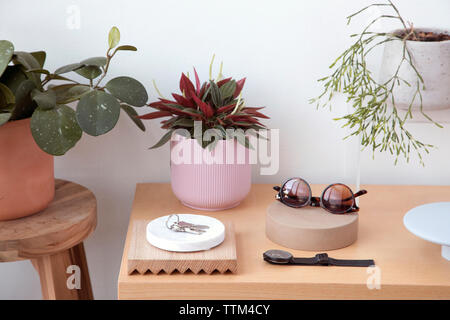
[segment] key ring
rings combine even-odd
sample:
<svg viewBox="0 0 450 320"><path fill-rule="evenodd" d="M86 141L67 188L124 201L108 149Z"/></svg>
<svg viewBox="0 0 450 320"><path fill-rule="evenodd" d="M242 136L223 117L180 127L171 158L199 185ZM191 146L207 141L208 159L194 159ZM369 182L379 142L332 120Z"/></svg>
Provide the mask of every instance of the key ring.
<svg viewBox="0 0 450 320"><path fill-rule="evenodd" d="M205 225L200 225L189 223L184 221L180 221L179 215L177 214L173 214L169 215L165 223L166 227L170 230L176 232L183 232L195 234L200 235L206 232L206 229L209 229L209 226ZM170 219L171 221L172 216L175 216L177 220L174 223L170 224Z"/></svg>
<svg viewBox="0 0 450 320"><path fill-rule="evenodd" d="M175 223L174 224L179 224L180 220L178 214L173 214L169 215L165 223L166 227L170 230L174 229L173 228L173 224L170 226L169 227L169 222L172 216L175 216L177 218L177 222Z"/></svg>

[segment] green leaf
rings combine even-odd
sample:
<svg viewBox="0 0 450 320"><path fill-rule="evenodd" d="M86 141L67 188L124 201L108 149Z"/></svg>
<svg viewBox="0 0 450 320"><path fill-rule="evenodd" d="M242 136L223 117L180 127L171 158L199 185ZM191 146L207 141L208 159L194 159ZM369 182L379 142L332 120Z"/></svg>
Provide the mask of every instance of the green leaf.
<svg viewBox="0 0 450 320"><path fill-rule="evenodd" d="M107 58L105 57L94 57L86 59L80 62L83 64L87 66L94 66L101 67L105 66L107 62Z"/></svg>
<svg viewBox="0 0 450 320"><path fill-rule="evenodd" d="M56 103L59 104L64 104L72 102L80 99L82 95L89 91L90 91L90 87L86 85L74 84L65 84L63 85L55 86L50 89L51 90L55 92L56 96Z"/></svg>
<svg viewBox="0 0 450 320"><path fill-rule="evenodd" d="M75 112L69 107L65 105L59 105L57 108L49 110L45 110L40 107L36 109L31 118L31 132L37 144L43 151L56 156L63 155L75 145L80 139L82 135L82 131L77 122Z"/></svg>
<svg viewBox="0 0 450 320"><path fill-rule="evenodd" d="M232 97L236 89L236 82L233 80L230 81L224 84L220 87L220 91L222 95L222 99L224 99L224 100L230 97Z"/></svg>
<svg viewBox="0 0 450 320"><path fill-rule="evenodd" d="M83 95L78 104L76 112L78 122L83 131L92 136L98 136L106 133L113 129L117 122L120 114L120 103L111 95L102 91L95 90Z"/></svg>
<svg viewBox="0 0 450 320"><path fill-rule="evenodd" d="M11 116L11 113L0 113L0 126L1 126L8 122Z"/></svg>
<svg viewBox="0 0 450 320"><path fill-rule="evenodd" d="M102 74L102 70L99 67L95 66L86 66L76 70L74 71L87 79L91 80L96 78Z"/></svg>
<svg viewBox="0 0 450 320"><path fill-rule="evenodd" d="M194 119L184 118L179 118L173 122L172 125L173 126L189 127L189 128L194 126Z"/></svg>
<svg viewBox="0 0 450 320"><path fill-rule="evenodd" d="M44 51L39 51L35 52L32 52L30 53L36 60L39 64L41 69L42 68L43 68L45 63L46 57L46 52Z"/></svg>
<svg viewBox="0 0 450 320"><path fill-rule="evenodd" d="M109 33L108 40L109 48L111 49L117 46L120 40L120 33L118 28L114 26L115 27L112 27Z"/></svg>
<svg viewBox="0 0 450 320"><path fill-rule="evenodd" d="M154 149L160 147L169 141L174 130L169 130L167 133L162 136L162 137L156 144L149 148L150 149Z"/></svg>
<svg viewBox="0 0 450 320"><path fill-rule="evenodd" d="M48 77L49 79L62 80L67 81L71 81L72 83L72 80L68 78L61 76L57 74L49 74Z"/></svg>
<svg viewBox="0 0 450 320"><path fill-rule="evenodd" d="M35 84L32 80L28 79L20 83L15 93L15 99L16 101L15 106L12 112L11 120L18 120L31 117L36 107L36 103L31 99L31 91L36 88Z"/></svg>
<svg viewBox="0 0 450 320"><path fill-rule="evenodd" d="M42 92L36 89L33 89L31 93L31 97L37 104L40 109L45 110L54 109L56 106L56 95L54 91L50 90L46 91L47 92Z"/></svg>
<svg viewBox="0 0 450 320"><path fill-rule="evenodd" d="M61 67L57 69L56 69L54 73L57 75L67 73L73 71L74 71L83 67L84 67L84 65L80 63L75 63L67 65Z"/></svg>
<svg viewBox="0 0 450 320"><path fill-rule="evenodd" d="M142 120L138 118L138 114L134 108L126 104L121 104L121 107L127 114L136 125L137 127L143 131L146 131L145 126L142 121Z"/></svg>
<svg viewBox="0 0 450 320"><path fill-rule="evenodd" d="M123 51L137 51L137 48L133 46L129 45L124 45L117 47L115 50L115 52L122 50Z"/></svg>
<svg viewBox="0 0 450 320"><path fill-rule="evenodd" d="M7 86L0 82L0 94L1 92L0 99L0 108L1 108L10 104L14 104L15 102L15 97L13 93Z"/></svg>
<svg viewBox="0 0 450 320"><path fill-rule="evenodd" d="M227 133L225 128L221 125L215 125L214 128L220 131L220 132L222 136L222 138L226 138L227 137Z"/></svg>
<svg viewBox="0 0 450 320"><path fill-rule="evenodd" d="M6 40L0 40L0 76L1 76L7 67L13 55L14 51L14 47L12 43Z"/></svg>
<svg viewBox="0 0 450 320"><path fill-rule="evenodd" d="M243 137L245 136L239 134L236 136L236 140L242 145L247 148L252 150L254 149L252 145L251 145L249 140L248 137Z"/></svg>
<svg viewBox="0 0 450 320"><path fill-rule="evenodd" d="M27 71L30 72L36 73L49 75L51 73L48 70L39 68L40 69L31 69Z"/></svg>
<svg viewBox="0 0 450 320"><path fill-rule="evenodd" d="M218 87L216 83L214 81L210 81L211 96L213 102L216 107L217 108L221 106L222 106L222 97L221 92Z"/></svg>
<svg viewBox="0 0 450 320"><path fill-rule="evenodd" d="M41 68L41 67L38 61L29 53L28 52L16 51L13 56L13 62L16 64L20 64L24 66L26 70L27 71L31 69L36 69Z"/></svg>
<svg viewBox="0 0 450 320"><path fill-rule="evenodd" d="M140 107L145 105L148 99L147 93L143 85L138 81L130 77L122 76L123 77L118 77L111 80L105 86L108 91L117 98L126 103L136 107Z"/></svg>
<svg viewBox="0 0 450 320"><path fill-rule="evenodd" d="M13 61L15 65L19 64L23 66L25 71L36 69L40 69L41 67L38 61L29 53L28 52L16 51L13 56ZM39 74L31 73L26 73L27 77L32 80L33 80L36 86L37 87L41 87L41 78Z"/></svg>
<svg viewBox="0 0 450 320"><path fill-rule="evenodd" d="M0 106L0 113L6 113L4 112L12 113L13 109L14 111L15 104L2 104L4 105ZM3 99L5 98L0 94L0 98Z"/></svg>
<svg viewBox="0 0 450 320"><path fill-rule="evenodd" d="M8 66L6 70L4 72L0 79L0 82L4 84L15 94L17 89L21 83L28 79L27 78L27 77L21 66L17 65L13 65L15 66Z"/></svg>

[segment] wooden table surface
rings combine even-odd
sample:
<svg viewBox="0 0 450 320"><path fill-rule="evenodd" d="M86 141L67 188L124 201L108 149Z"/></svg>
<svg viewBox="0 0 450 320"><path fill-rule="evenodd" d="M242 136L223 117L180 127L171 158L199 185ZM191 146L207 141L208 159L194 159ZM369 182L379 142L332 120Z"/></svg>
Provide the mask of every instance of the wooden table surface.
<svg viewBox="0 0 450 320"><path fill-rule="evenodd" d="M374 278L375 274L369 274L367 268L308 266L279 266L266 263L262 258L263 252L270 249L282 249L290 251L296 256L312 257L315 252L286 249L268 240L265 235L265 220L266 208L274 199L275 194L271 185L255 184L246 200L234 209L217 212L199 212L183 206L174 196L169 184L138 184L134 202L118 280L118 299L450 299L450 262L441 257L441 247L421 239L408 232L403 225L403 216L411 208L429 202L450 201L450 186L391 186L373 185L363 186L369 193L360 199L359 237L355 243L348 247L327 252L331 257L345 259L374 259L378 268L381 289L368 289L367 281ZM207 214L224 221L231 221L235 224L237 246L238 274L163 274L127 275L127 257L132 221L140 219L150 219L176 212L187 213ZM313 194L319 194L325 186L313 185Z"/></svg>

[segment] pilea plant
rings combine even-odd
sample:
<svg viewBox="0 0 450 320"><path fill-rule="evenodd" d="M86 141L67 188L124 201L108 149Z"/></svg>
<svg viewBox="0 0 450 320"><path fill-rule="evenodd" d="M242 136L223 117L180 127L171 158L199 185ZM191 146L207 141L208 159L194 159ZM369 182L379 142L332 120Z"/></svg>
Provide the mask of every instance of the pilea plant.
<svg viewBox="0 0 450 320"><path fill-rule="evenodd" d="M160 96L159 100L148 104L151 108L158 110L138 117L143 119L169 118L161 122L162 128L169 130L152 148L160 147L170 140L172 133L178 129L187 129L191 137L194 137L195 125L201 123L202 136L207 129L215 129L218 137L224 140L233 138L246 147L251 147L247 136L242 135L230 136L226 130L230 129L255 130L249 134L259 135L258 131L266 127L257 118L270 118L258 111L265 107L247 107L242 96L242 92L246 78L237 81L231 78L223 78L222 69L223 64L221 64L218 76L214 79L212 75L213 57L209 70L209 81L201 83L198 75L194 67L195 85L189 78L189 74L182 73L179 85L180 94L172 93L173 101L163 97L155 84L156 90ZM215 138L208 141L196 137L200 145L204 148L213 149L217 142Z"/></svg>
<svg viewBox="0 0 450 320"><path fill-rule="evenodd" d="M5 40L0 41L0 126L10 121L25 119L31 117L31 128L32 134L38 146L44 151L53 155L63 155L75 145L81 137L83 132L93 136L103 135L113 129L117 122L122 108L141 130L146 130L133 107L142 107L147 103L148 95L143 85L135 79L125 76L113 78L103 86L102 81L107 74L112 59L120 50L137 51L134 46L126 45L118 46L120 39L120 31L114 26L109 33L106 56L89 58L82 61L64 66L57 69L52 73L43 67L47 54L43 51L27 53L29 52L14 51L13 43ZM69 72L74 72L86 79L86 83L81 83L66 76ZM78 101L75 111L65 104Z"/></svg>
<svg viewBox="0 0 450 320"><path fill-rule="evenodd" d="M344 127L349 127L352 131L350 135L360 136L362 146L366 147L370 146L373 151L388 151L395 156L395 163L401 157L409 161L411 152L415 152L423 165L422 152L428 153L431 145L416 139L406 127L407 120L412 118L412 112L413 104L419 103L419 110L432 124L442 127L423 111L422 100L422 92L425 88L423 77L418 71L406 42L407 40L420 41L429 41L418 32L414 29L412 23L408 26L391 0L385 3L374 3L347 17L348 25L353 18L371 7L384 7L392 11L392 13L380 15L371 21L360 33L351 35L356 41L347 49L331 64L332 74L318 80L323 83L324 89L320 96L309 101L319 106L331 106L332 99L335 92L342 92L347 98L347 102L351 103L354 111L340 118L334 120L344 120ZM374 49L391 41L398 41L402 43L403 56L393 73L387 80L379 82L374 79L373 74L368 68L367 58ZM414 88L408 109L404 114L398 112L394 91L401 85ZM402 28L402 32L376 32L370 29L380 19L391 19L399 22ZM400 72L403 67L412 68L415 79L408 81L401 76Z"/></svg>

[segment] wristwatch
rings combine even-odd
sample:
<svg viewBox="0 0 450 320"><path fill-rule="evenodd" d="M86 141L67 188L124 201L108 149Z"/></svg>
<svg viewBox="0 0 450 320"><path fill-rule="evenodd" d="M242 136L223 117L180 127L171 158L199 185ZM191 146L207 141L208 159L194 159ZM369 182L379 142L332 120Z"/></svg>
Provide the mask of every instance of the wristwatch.
<svg viewBox="0 0 450 320"><path fill-rule="evenodd" d="M288 265L299 265L312 266L316 265L327 266L340 266L363 267L368 267L376 264L375 263L374 260L370 259L366 260L352 260L336 259L329 257L327 253L318 253L315 257L307 258L295 257L290 253L286 251L280 250L269 250L263 253L264 260L268 262L273 264Z"/></svg>

